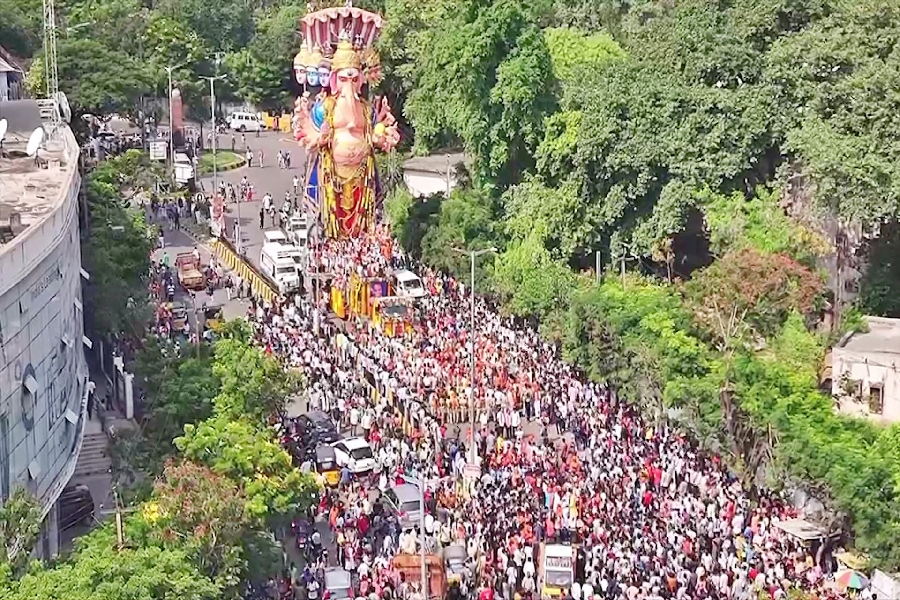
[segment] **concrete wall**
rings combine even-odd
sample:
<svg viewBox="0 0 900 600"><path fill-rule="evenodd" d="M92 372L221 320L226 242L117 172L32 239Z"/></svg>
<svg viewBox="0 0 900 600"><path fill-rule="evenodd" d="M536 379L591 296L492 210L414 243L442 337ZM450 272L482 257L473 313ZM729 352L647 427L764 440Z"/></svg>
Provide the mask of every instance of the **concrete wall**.
<svg viewBox="0 0 900 600"><path fill-rule="evenodd" d="M848 350L845 348L835 347L832 353L832 394L840 400L841 411L862 415L870 415L867 400L873 385L882 385L883 393L883 410L881 414L872 416L886 422L900 422L900 358L897 354L872 352L865 354ZM862 383L861 402L844 396L843 381L847 379Z"/></svg>
<svg viewBox="0 0 900 600"><path fill-rule="evenodd" d="M42 499L45 516L49 513L72 474L82 442L88 372L84 356L81 299L81 255L77 211L80 178L77 168L77 145L69 129L64 129L69 157L65 172L50 175L64 178L63 191L56 207L39 221L0 249L0 492L8 493L20 484ZM22 383L32 373L38 387L33 394ZM52 529L57 521L51 518L47 523ZM50 540L57 540L56 532L49 532Z"/></svg>
<svg viewBox="0 0 900 600"><path fill-rule="evenodd" d="M445 193L447 189L446 177L437 174L408 170L404 172L404 180L408 188L414 197L424 197L439 193ZM451 176L451 190L455 188L456 184L455 180Z"/></svg>

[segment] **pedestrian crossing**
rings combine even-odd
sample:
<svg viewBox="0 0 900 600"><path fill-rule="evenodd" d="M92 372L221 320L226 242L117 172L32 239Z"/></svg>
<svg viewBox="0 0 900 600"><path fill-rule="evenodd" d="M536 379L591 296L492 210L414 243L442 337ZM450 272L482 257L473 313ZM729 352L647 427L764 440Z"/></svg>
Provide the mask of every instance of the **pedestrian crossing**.
<svg viewBox="0 0 900 600"><path fill-rule="evenodd" d="M238 255L229 241L220 238L213 241L211 248L223 264L243 280L249 282L253 293L260 297L267 303L272 303L279 295L277 290L269 280L263 276L245 259Z"/></svg>

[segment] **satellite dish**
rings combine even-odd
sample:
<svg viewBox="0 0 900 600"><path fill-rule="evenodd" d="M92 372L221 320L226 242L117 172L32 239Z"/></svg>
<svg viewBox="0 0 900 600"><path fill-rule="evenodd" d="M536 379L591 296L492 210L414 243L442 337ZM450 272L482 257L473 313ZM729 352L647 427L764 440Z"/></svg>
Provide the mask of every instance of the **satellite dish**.
<svg viewBox="0 0 900 600"><path fill-rule="evenodd" d="M67 123L71 121L71 109L65 93L61 91L56 93L56 99L61 118Z"/></svg>
<svg viewBox="0 0 900 600"><path fill-rule="evenodd" d="M8 129L8 121L5 119L0 119L0 142L2 142Z"/></svg>
<svg viewBox="0 0 900 600"><path fill-rule="evenodd" d="M35 156L42 142L43 142L45 133L43 127L39 127L33 131L29 138L26 149L27 156Z"/></svg>

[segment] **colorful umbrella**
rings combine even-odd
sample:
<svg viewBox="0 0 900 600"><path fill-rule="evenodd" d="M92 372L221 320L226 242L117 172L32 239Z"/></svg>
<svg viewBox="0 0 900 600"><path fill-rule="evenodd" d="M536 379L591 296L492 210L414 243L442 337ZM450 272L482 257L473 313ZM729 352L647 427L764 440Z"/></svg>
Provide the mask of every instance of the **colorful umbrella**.
<svg viewBox="0 0 900 600"><path fill-rule="evenodd" d="M842 589L851 589L860 590L866 588L869 584L869 580L862 574L854 570L846 570L838 573L835 577L835 581L838 587Z"/></svg>

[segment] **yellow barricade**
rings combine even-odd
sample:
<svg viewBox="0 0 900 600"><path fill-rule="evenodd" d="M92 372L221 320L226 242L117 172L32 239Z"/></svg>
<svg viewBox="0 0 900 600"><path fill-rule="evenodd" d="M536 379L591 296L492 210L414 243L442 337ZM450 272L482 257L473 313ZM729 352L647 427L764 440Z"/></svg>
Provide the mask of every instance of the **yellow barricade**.
<svg viewBox="0 0 900 600"><path fill-rule="evenodd" d="M212 248L224 265L245 281L248 281L253 292L268 303L272 303L279 295L277 290L268 280L261 276L242 258L234 251L231 245L218 238L212 244Z"/></svg>

